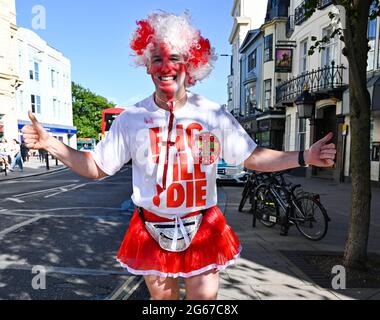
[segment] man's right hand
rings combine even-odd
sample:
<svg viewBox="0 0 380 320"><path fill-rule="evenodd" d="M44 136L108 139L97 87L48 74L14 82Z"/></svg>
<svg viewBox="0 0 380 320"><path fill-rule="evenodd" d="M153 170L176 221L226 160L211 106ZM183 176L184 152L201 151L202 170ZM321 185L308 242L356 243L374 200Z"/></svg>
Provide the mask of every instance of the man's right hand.
<svg viewBox="0 0 380 320"><path fill-rule="evenodd" d="M46 151L47 147L48 141L50 137L49 133L46 131L38 121L31 111L30 112L29 110L28 115L32 123L31 125L27 125L22 128L22 131L25 143L27 147L27 148L37 150L41 149L45 149Z"/></svg>

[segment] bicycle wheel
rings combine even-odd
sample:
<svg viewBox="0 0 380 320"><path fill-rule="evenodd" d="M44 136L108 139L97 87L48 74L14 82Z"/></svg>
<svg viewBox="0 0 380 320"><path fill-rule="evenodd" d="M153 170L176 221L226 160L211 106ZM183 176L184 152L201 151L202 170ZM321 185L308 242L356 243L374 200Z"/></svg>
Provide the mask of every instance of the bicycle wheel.
<svg viewBox="0 0 380 320"><path fill-rule="evenodd" d="M245 185L242 193L242 197L240 202L238 210L239 212L243 212L244 207L247 200L249 196L251 189L252 184L251 180L248 180Z"/></svg>
<svg viewBox="0 0 380 320"><path fill-rule="evenodd" d="M252 206L254 216L266 227L271 228L275 225L277 220L279 216L279 212L277 203L273 195L269 191L269 190L266 186L262 186L257 189L256 194ZM275 219L275 221L272 220Z"/></svg>
<svg viewBox="0 0 380 320"><path fill-rule="evenodd" d="M294 212L291 219L295 224L300 233L306 238L310 240L317 241L322 239L326 235L328 228L328 219L326 210L320 202L307 194L296 199L297 207L294 208Z"/></svg>

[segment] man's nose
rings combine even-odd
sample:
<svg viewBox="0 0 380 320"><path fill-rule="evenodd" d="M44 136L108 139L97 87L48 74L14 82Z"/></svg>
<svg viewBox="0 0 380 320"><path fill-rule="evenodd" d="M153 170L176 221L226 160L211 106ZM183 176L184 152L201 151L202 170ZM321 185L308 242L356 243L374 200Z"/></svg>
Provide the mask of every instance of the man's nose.
<svg viewBox="0 0 380 320"><path fill-rule="evenodd" d="M171 61L164 61L163 65L162 66L162 71L167 72L167 71L171 71L175 68L175 64Z"/></svg>

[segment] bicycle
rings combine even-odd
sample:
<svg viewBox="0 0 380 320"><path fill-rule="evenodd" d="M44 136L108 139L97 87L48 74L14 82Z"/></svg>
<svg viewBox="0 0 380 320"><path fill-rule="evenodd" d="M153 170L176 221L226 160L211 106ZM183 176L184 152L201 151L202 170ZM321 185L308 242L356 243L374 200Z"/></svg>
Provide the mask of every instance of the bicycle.
<svg viewBox="0 0 380 320"><path fill-rule="evenodd" d="M253 171L248 178L244 186L244 188L242 192L242 196L238 209L239 212L243 212L243 210L247 200L251 194L254 189L264 180L264 178L263 174Z"/></svg>
<svg viewBox="0 0 380 320"><path fill-rule="evenodd" d="M244 207L248 198L251 196L252 199L252 195L257 187L262 183L269 180L273 177L273 174L271 173L258 172L252 171L245 184L244 188L242 192L242 196L238 209L239 212L243 212ZM283 171L275 173L274 175L280 184L285 185L287 184L284 177L283 178L283 173L287 172L288 170L284 171Z"/></svg>
<svg viewBox="0 0 380 320"><path fill-rule="evenodd" d="M253 215L252 226L256 227L256 220L258 220L265 226L270 228L277 224L281 224L281 235L287 235L290 227L294 224L298 230L305 238L315 241L321 240L326 234L328 229L328 224L331 220L328 216L326 210L321 203L319 195L305 192L302 190L296 194L296 189L301 188L301 185L281 185L273 177L269 183L263 183L258 186L254 193L251 210Z"/></svg>

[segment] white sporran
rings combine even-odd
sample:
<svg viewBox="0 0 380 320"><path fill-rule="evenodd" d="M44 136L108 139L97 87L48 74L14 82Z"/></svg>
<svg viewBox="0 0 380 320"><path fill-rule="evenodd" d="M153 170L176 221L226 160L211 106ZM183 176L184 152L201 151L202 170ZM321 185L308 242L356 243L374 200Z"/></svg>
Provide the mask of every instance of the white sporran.
<svg viewBox="0 0 380 320"><path fill-rule="evenodd" d="M176 252L180 252L185 250L189 247L197 232L199 228L202 221L203 213L183 219L177 217L174 221L164 222L151 222L145 221L146 228L152 237L157 241L161 248L167 251Z"/></svg>

